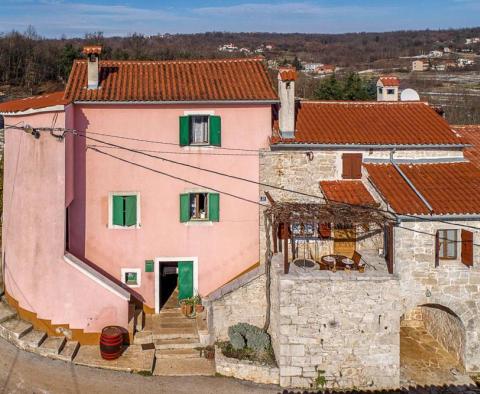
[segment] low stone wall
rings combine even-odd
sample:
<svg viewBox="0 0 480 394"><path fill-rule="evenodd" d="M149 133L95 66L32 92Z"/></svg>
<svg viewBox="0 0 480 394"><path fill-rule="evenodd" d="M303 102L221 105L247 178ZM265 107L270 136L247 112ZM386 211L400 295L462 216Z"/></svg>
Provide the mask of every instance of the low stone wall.
<svg viewBox="0 0 480 394"><path fill-rule="evenodd" d="M216 347L215 352L215 356L216 372L221 375L251 381L258 383L279 385L279 368L259 364L246 360L240 360L224 356L220 348Z"/></svg>
<svg viewBox="0 0 480 394"><path fill-rule="evenodd" d="M241 322L248 323L259 327L263 327L265 321L266 309L265 280L264 267L261 266L224 286L208 296L205 301L208 315L208 320L209 330L214 336L213 340L224 340L228 339L228 328L231 326Z"/></svg>
<svg viewBox="0 0 480 394"><path fill-rule="evenodd" d="M421 307L424 326L427 331L450 353L460 362L464 364L465 340L465 330L462 323L459 318L444 310L432 307Z"/></svg>
<svg viewBox="0 0 480 394"><path fill-rule="evenodd" d="M280 385L284 387L310 387L320 372L327 379L327 387L368 389L395 388L399 387L400 371L400 346L399 341L400 321L399 284L397 279L391 275L374 272L370 273L315 271L303 273L295 272L284 275L280 268L283 256L278 253L273 259L272 276L273 274L272 293L272 318L271 335L280 371Z"/></svg>

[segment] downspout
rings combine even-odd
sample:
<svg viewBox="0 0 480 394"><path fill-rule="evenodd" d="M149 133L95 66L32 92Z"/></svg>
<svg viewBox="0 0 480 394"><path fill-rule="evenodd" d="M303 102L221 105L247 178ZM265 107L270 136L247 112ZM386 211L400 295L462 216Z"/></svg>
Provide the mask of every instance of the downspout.
<svg viewBox="0 0 480 394"><path fill-rule="evenodd" d="M425 205L428 209L431 215L433 213L433 209L432 207L427 200L421 193L414 185L407 176L395 162L393 158L394 152L395 154L395 149L393 149L390 153L390 162L399 174L409 186Z"/></svg>

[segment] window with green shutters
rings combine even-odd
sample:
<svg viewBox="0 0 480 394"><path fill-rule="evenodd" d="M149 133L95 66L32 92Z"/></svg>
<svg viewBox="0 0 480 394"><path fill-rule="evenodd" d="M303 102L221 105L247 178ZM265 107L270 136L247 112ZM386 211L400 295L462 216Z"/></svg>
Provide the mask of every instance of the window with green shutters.
<svg viewBox="0 0 480 394"><path fill-rule="evenodd" d="M219 222L220 216L219 208L220 202L220 197L218 193L186 193L180 195L180 222L184 223L192 221L204 221Z"/></svg>
<svg viewBox="0 0 480 394"><path fill-rule="evenodd" d="M111 223L113 226L124 227L132 227L138 225L137 199L137 195L112 195L112 219Z"/></svg>
<svg viewBox="0 0 480 394"><path fill-rule="evenodd" d="M221 146L221 120L220 116L208 115L187 115L185 116L180 116L179 121L179 142L180 146Z"/></svg>

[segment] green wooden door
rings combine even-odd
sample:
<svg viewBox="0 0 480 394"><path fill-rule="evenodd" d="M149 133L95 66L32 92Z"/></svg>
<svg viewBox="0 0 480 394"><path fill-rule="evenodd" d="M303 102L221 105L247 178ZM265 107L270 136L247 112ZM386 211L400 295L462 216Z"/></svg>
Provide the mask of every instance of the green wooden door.
<svg viewBox="0 0 480 394"><path fill-rule="evenodd" d="M186 261L184 262L178 262L178 288L179 294L178 299L181 300L187 298L193 297L193 261Z"/></svg>

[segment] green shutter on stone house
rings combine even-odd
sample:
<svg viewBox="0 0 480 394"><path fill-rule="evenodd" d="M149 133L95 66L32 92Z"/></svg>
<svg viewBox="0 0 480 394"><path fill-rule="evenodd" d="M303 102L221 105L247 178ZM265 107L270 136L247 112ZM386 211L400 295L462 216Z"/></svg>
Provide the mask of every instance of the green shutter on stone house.
<svg viewBox="0 0 480 394"><path fill-rule="evenodd" d="M112 214L113 215L112 222L113 225L122 226L126 225L125 224L124 219L124 201L123 196L119 196L115 195L112 198L113 211Z"/></svg>
<svg viewBox="0 0 480 394"><path fill-rule="evenodd" d="M213 222L219 222L219 205L220 195L217 193L209 193L208 210L209 208L209 220Z"/></svg>
<svg viewBox="0 0 480 394"><path fill-rule="evenodd" d="M125 226L133 226L137 225L137 196L135 195L131 195L127 196L124 196L125 202Z"/></svg>
<svg viewBox="0 0 480 394"><path fill-rule="evenodd" d="M190 117L188 116L180 116L179 121L179 145L182 146L188 146L190 143Z"/></svg>
<svg viewBox="0 0 480 394"><path fill-rule="evenodd" d="M220 116L209 116L209 121L210 145L217 146L221 146L221 120Z"/></svg>
<svg viewBox="0 0 480 394"><path fill-rule="evenodd" d="M189 221L190 219L190 196L187 192L187 194L180 194L180 222L184 223Z"/></svg>

